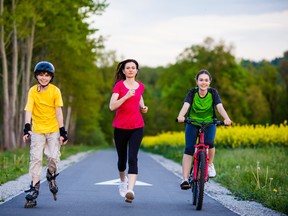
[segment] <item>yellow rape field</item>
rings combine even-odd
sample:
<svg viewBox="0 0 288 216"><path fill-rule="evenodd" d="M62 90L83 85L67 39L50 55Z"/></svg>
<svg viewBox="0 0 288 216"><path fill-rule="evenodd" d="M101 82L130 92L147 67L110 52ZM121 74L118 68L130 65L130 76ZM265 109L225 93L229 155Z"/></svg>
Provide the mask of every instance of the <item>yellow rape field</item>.
<svg viewBox="0 0 288 216"><path fill-rule="evenodd" d="M229 148L246 147L256 147L276 145L279 146L284 146L288 147L288 129L287 120L283 124L277 125L235 125L228 127L218 127L216 136L215 141L215 145L219 147ZM150 147L160 145L169 145L178 146L185 145L185 136L184 131L180 132L170 132L162 133L156 136L145 136L143 139L143 147Z"/></svg>

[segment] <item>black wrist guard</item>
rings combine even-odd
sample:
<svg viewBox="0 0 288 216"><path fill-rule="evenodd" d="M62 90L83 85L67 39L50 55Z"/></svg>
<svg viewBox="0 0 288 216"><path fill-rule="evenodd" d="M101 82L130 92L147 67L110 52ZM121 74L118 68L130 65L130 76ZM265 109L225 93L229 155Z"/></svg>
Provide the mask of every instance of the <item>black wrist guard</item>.
<svg viewBox="0 0 288 216"><path fill-rule="evenodd" d="M24 136L27 135L29 136L29 134L30 136L29 131L31 131L31 127L30 123L26 123L24 127L23 133L24 131Z"/></svg>
<svg viewBox="0 0 288 216"><path fill-rule="evenodd" d="M62 128L59 128L60 132L60 136L62 136L64 138L63 141L64 142L68 140L67 132L64 127L60 127Z"/></svg>

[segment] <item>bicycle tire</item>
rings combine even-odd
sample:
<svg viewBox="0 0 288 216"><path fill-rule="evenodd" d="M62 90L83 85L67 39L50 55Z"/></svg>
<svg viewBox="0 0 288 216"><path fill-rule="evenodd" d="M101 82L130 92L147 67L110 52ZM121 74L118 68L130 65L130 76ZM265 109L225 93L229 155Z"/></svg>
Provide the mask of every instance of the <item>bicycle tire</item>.
<svg viewBox="0 0 288 216"><path fill-rule="evenodd" d="M194 178L194 174L191 173L192 177L192 184L193 182L191 189L192 187L192 204L195 205L196 205L197 196L199 189L199 181L198 177L195 181ZM198 161L196 169L194 166L194 168L198 174L199 172L199 163ZM197 159L199 162L199 156L198 154L198 159Z"/></svg>
<svg viewBox="0 0 288 216"><path fill-rule="evenodd" d="M191 169L190 168L189 183L191 187L192 197L192 204L195 205L196 205L196 198L195 194L196 194L194 191L196 182L194 182L193 177L194 177L193 174L193 165Z"/></svg>
<svg viewBox="0 0 288 216"><path fill-rule="evenodd" d="M206 163L205 152L199 152L198 159L197 176L197 178L196 185L193 186L196 188L194 189L196 198L196 210L200 210L202 209L204 194L205 177ZM195 184L195 181L194 183Z"/></svg>
<svg viewBox="0 0 288 216"><path fill-rule="evenodd" d="M198 186L198 182L197 181L193 181L192 192L192 201L193 199L192 204L195 205L196 205L196 203L197 195L196 197Z"/></svg>

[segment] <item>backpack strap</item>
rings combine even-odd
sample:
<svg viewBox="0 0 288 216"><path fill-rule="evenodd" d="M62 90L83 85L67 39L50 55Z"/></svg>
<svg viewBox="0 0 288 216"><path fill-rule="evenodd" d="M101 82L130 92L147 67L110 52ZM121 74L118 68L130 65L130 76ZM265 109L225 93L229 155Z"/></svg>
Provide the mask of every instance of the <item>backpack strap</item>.
<svg viewBox="0 0 288 216"><path fill-rule="evenodd" d="M189 91L192 91L191 98L191 102L190 106L186 115L186 117L189 117L190 113L194 98L195 94L197 93L199 88L198 87L195 87Z"/></svg>
<svg viewBox="0 0 288 216"><path fill-rule="evenodd" d="M212 97L213 103L212 101L213 113L213 119L216 119L217 118L215 108L215 99L216 95L215 94L215 90L209 87L208 89L208 93L209 91L212 95Z"/></svg>

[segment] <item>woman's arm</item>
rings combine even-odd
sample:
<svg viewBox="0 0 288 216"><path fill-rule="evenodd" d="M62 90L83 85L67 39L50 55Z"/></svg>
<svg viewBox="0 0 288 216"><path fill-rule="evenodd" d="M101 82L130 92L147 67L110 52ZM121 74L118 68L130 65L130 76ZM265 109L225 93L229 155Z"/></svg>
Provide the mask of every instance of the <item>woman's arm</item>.
<svg viewBox="0 0 288 216"><path fill-rule="evenodd" d="M120 107L126 100L125 96L118 100L119 96L119 94L117 93L113 93L111 97L109 107L111 111L113 111Z"/></svg>
<svg viewBox="0 0 288 216"><path fill-rule="evenodd" d="M148 108L149 107L145 106L143 96L142 98L142 94L140 100L140 105L142 113L147 113L148 112Z"/></svg>
<svg viewBox="0 0 288 216"><path fill-rule="evenodd" d="M117 93L113 93L111 97L109 107L111 111L113 111L119 108L126 100L135 95L135 90L133 89L129 89L125 96L124 96L118 100L119 96L119 94Z"/></svg>

